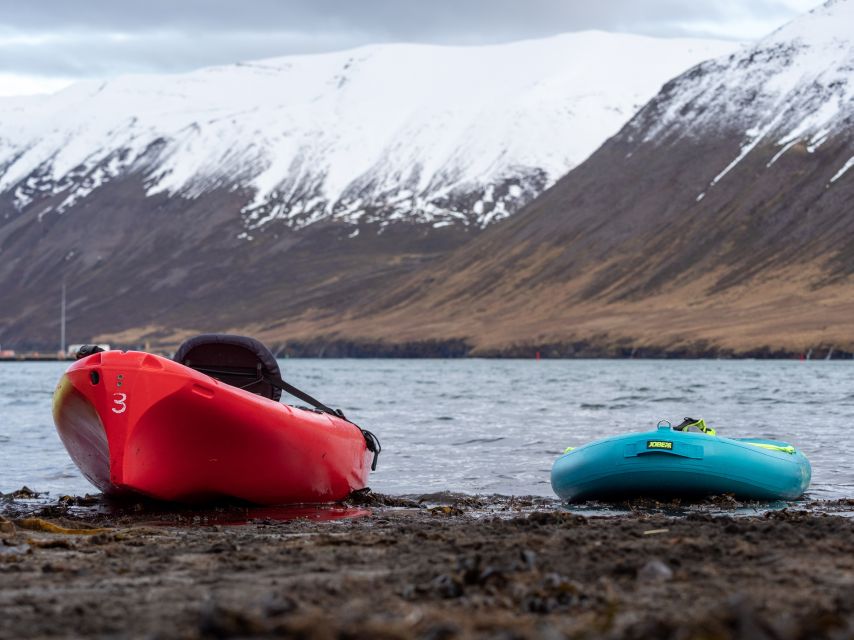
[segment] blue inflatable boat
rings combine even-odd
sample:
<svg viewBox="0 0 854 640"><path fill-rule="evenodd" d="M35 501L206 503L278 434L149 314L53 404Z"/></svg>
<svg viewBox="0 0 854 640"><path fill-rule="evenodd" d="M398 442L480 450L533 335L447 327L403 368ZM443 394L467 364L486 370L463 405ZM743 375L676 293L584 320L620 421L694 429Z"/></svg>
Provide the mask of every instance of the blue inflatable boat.
<svg viewBox="0 0 854 640"><path fill-rule="evenodd" d="M565 501L641 496L662 497L698 497L728 493L740 499L763 500L791 500L799 498L809 486L812 468L806 457L789 443L755 438L727 438L719 436L701 420L688 419L676 428L663 421L655 430L605 438L565 452L554 464L551 476L552 487L556 494Z"/></svg>

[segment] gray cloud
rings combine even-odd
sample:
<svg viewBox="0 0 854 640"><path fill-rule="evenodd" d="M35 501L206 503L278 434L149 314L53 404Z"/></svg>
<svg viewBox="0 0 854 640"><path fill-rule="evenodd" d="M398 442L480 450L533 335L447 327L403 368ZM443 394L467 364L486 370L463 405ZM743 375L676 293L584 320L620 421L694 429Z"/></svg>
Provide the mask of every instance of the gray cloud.
<svg viewBox="0 0 854 640"><path fill-rule="evenodd" d="M450 44L478 44L544 36L570 31L597 29L667 36L713 36L743 38L752 31L768 30L794 16L809 0L559 0L265 0L148 0L141 2L42 0L35 2L0 0L0 72L45 76L94 77L128 72L177 71L209 65L295 53L326 51L370 43L396 41Z"/></svg>

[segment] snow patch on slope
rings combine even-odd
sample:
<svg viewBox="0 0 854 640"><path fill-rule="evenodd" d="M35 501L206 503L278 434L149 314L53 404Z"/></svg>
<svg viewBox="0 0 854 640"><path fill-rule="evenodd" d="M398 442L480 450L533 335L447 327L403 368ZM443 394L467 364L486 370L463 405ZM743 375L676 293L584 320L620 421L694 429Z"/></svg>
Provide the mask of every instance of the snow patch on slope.
<svg viewBox="0 0 854 640"><path fill-rule="evenodd" d="M854 155L844 163L844 164L834 175L830 180L830 183L834 183L846 173L850 169L854 166Z"/></svg>

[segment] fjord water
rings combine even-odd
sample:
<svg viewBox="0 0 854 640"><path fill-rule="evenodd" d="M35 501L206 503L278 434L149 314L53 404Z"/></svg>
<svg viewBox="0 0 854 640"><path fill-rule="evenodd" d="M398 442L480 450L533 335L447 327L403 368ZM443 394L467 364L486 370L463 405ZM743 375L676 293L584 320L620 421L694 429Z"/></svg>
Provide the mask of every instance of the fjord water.
<svg viewBox="0 0 854 640"><path fill-rule="evenodd" d="M289 359L280 361L284 378L330 405L342 408L350 418L379 435L384 450L370 484L375 491L394 494L423 493L446 490L476 493L552 495L549 480L551 465L564 448L609 435L652 428L661 418L677 423L685 416L703 418L723 436L758 436L789 441L804 451L813 466L813 482L807 497L822 499L854 497L854 384L854 363L845 361L611 360L336 360ZM57 495L95 492L72 464L55 431L50 413L53 389L68 363L0 363L0 491L7 492L25 486Z"/></svg>

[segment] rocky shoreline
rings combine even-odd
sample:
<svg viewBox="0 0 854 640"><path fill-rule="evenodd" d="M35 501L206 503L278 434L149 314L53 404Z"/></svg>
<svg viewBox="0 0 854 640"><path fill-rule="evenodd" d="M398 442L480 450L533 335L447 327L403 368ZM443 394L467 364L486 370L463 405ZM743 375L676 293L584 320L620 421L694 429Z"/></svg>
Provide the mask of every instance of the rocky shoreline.
<svg viewBox="0 0 854 640"><path fill-rule="evenodd" d="M254 509L238 505L193 509L143 504L110 505L97 498L63 498L57 503L39 504L20 493L4 496L0 526L0 637L111 637L182 638L274 636L308 638L848 638L854 636L854 519L831 514L853 510L854 500L812 505L809 511L783 510L748 516L714 515L727 508L726 501L693 507L677 517L661 504L631 504L621 516L569 513L547 499L441 495L404 498L363 494L344 505L327 508Z"/></svg>
<svg viewBox="0 0 854 640"><path fill-rule="evenodd" d="M723 348L704 341L678 346L639 345L629 341L583 340L543 343L522 343L499 347L479 347L464 338L419 340L399 342L330 338L318 338L307 340L291 340L283 343L269 342L272 351L278 358L401 358L408 359L431 358L454 359L469 358L508 359L532 359L538 357L545 359L752 359L783 360L787 359L854 360L854 351L827 345L817 345L802 351L783 347L761 346L744 350ZM39 352L22 353L0 358L0 361L35 361L64 360L70 358ZM170 356L178 345L171 343L154 343L148 349L155 353ZM132 350L145 349L137 344L114 343L113 348Z"/></svg>

